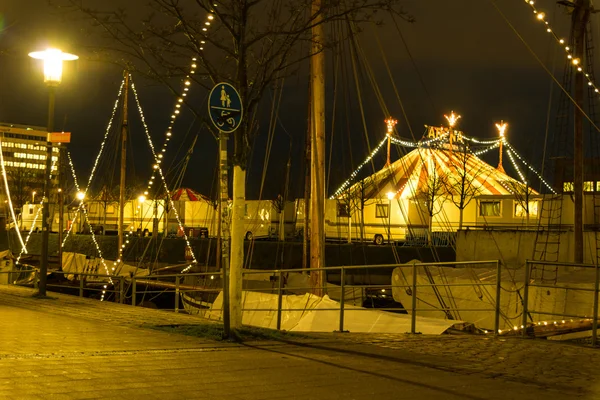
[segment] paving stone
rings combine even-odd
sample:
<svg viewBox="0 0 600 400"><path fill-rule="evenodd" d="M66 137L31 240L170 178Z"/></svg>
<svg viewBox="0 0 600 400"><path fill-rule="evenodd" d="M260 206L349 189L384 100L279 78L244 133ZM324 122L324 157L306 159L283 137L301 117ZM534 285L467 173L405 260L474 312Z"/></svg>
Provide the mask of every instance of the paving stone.
<svg viewBox="0 0 600 400"><path fill-rule="evenodd" d="M373 398L458 399L542 398L546 400L600 395L600 383L596 371L600 356L597 350L544 341L471 336L435 336L392 334L310 334L307 338L274 342L261 341L238 344L220 342L147 329L151 325L214 323L196 317L51 293L52 299L34 299L31 290L10 286L0 287L0 398L113 399L249 399L369 399Z"/></svg>

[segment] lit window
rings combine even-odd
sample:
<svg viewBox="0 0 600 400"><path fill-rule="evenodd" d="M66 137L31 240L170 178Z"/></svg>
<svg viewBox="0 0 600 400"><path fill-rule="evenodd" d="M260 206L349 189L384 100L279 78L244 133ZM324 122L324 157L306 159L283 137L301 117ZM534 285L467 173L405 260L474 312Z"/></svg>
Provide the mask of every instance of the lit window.
<svg viewBox="0 0 600 400"><path fill-rule="evenodd" d="M527 211L525 208L525 202L521 202L515 201L514 208L514 216L521 218L527 217ZM529 217L537 217L539 208L539 201L529 201L528 204Z"/></svg>
<svg viewBox="0 0 600 400"><path fill-rule="evenodd" d="M348 204L340 203L338 203L337 206L337 216L340 217L345 217L345 218L349 217L349 208Z"/></svg>
<svg viewBox="0 0 600 400"><path fill-rule="evenodd" d="M479 214L480 216L491 217L497 217L501 216L501 206L500 201L480 201Z"/></svg>
<svg viewBox="0 0 600 400"><path fill-rule="evenodd" d="M589 192L593 192L594 190L594 182L592 181L585 181L583 185L583 190Z"/></svg>
<svg viewBox="0 0 600 400"><path fill-rule="evenodd" d="M574 190L574 186L573 182L564 182L563 185L563 192L573 192Z"/></svg>
<svg viewBox="0 0 600 400"><path fill-rule="evenodd" d="M376 207L376 218L388 218L389 216L389 204L377 204Z"/></svg>

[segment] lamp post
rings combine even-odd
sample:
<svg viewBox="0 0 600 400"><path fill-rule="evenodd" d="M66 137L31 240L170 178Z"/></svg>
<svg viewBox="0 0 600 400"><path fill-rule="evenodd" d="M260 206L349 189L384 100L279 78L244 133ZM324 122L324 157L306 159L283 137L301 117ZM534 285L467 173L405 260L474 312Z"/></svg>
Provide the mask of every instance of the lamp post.
<svg viewBox="0 0 600 400"><path fill-rule="evenodd" d="M85 193L80 191L76 193L76 198L80 201L80 207L85 198ZM80 220L80 226L78 229L80 234L82 232L84 223L83 222L82 223L83 219L81 215L83 213L80 213L79 222ZM74 220L73 223L75 222Z"/></svg>
<svg viewBox="0 0 600 400"><path fill-rule="evenodd" d="M140 236L143 237L143 205L146 200L146 196L144 195L140 195L138 198L139 205L138 206L140 214Z"/></svg>
<svg viewBox="0 0 600 400"><path fill-rule="evenodd" d="M32 194L32 204L36 203L35 202L36 191L33 191Z"/></svg>
<svg viewBox="0 0 600 400"><path fill-rule="evenodd" d="M30 57L43 60L44 66L44 81L48 87L49 92L48 115L48 123L47 127L48 135L46 146L46 156L45 175L43 190L42 231L42 242L40 266L39 291L38 293L41 297L46 295L46 287L48 263L49 222L49 194L51 186L52 144L50 140L50 136L54 128L55 89L60 83L62 79L62 67L63 61L74 60L78 59L78 56L62 52L61 50L55 49L46 49L48 50L28 53Z"/></svg>

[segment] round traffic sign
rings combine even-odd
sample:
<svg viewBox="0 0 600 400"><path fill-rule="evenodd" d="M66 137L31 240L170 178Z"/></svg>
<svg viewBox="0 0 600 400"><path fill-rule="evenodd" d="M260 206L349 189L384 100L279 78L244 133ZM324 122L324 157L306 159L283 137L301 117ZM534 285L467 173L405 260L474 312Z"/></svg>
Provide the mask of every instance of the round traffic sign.
<svg viewBox="0 0 600 400"><path fill-rule="evenodd" d="M214 126L221 131L228 133L235 131L239 126L243 116L243 108L240 95L234 87L230 84L225 82L220 82L211 91L209 95L208 106L208 110L210 118Z"/></svg>

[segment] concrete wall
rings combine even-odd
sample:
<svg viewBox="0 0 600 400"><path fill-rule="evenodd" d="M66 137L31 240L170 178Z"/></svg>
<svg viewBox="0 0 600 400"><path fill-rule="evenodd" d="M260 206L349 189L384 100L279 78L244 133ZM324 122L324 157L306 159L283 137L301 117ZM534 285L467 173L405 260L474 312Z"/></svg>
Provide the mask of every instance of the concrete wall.
<svg viewBox="0 0 600 400"><path fill-rule="evenodd" d="M511 231L487 230L465 230L457 232L456 251L456 261L470 261L500 259L509 267L516 268L524 266L526 260L533 260L537 231L523 231L515 230ZM572 261L573 241L573 232L562 232L560 236L559 261L568 262ZM596 264L596 234L592 232L584 232L584 263ZM546 241L546 234L541 233L538 240L540 244Z"/></svg>

